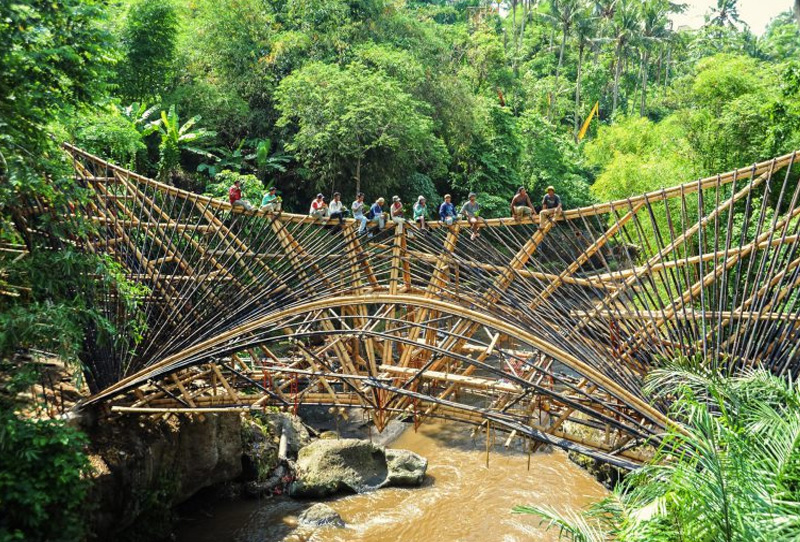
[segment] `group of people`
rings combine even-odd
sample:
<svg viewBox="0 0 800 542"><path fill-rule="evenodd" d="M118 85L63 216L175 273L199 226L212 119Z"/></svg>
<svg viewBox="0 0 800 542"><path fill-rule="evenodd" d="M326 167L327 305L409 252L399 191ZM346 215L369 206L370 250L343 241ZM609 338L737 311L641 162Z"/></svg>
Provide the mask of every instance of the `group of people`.
<svg viewBox="0 0 800 542"><path fill-rule="evenodd" d="M399 196L394 195L388 213L384 212L385 198L379 197L373 204L368 206L363 192L358 193L349 210L341 200L341 193L335 192L331 201L327 203L322 193L317 194L309 207L309 216L325 221L338 220L340 227L350 212L359 225L358 234L373 234L366 229L371 221L379 231L384 229L387 218L397 223L406 222L406 217L402 201ZM479 231L481 220L480 213L481 207L477 200L477 193L471 192L457 213L450 194L446 194L438 209L438 218L444 224L451 227L461 216L470 224L472 240L480 235ZM517 220L537 217L537 211L524 187L520 187L510 202L510 214ZM562 203L553 186L548 186L542 201L540 214L544 216L562 213ZM411 220L424 231L428 231L427 222L429 215L426 198L420 195L412 208ZM281 199L277 194L277 189L273 185L263 197L259 210L276 213L281 211ZM249 211L256 210L247 200L242 199L242 191L238 179L229 190L229 199L232 206L240 206Z"/></svg>

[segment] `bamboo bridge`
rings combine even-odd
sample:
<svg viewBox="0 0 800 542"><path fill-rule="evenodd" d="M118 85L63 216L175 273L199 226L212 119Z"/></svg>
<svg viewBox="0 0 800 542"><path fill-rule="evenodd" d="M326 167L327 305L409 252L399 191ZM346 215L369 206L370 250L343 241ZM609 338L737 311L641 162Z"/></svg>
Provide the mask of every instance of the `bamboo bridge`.
<svg viewBox="0 0 800 542"><path fill-rule="evenodd" d="M371 240L357 234L355 221L327 223L301 214L252 212L143 177L65 144L88 198L68 213L97 225L92 239L74 241L84 249L109 256L134 288L133 304L111 286L98 283L94 303L122 329L114 341L96 341L87 360L94 395L85 402L115 412L151 414L219 412L305 405L356 406L368 411L379 430L393 417L417 423L435 417L464 423L571 450L624 467L635 468L670 423L667 402L650 402L642 390L647 371L668 359L697 356L735 371L761 364L778 374L798 374L800 319L797 290L800 285L800 189L795 154L663 190L536 219L486 219L474 241L467 226L430 223L430 231L392 222Z"/></svg>

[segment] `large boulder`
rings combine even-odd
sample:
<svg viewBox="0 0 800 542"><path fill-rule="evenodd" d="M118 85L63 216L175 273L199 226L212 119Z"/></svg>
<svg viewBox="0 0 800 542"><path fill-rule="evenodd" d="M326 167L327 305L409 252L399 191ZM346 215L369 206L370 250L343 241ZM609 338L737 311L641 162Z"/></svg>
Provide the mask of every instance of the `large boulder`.
<svg viewBox="0 0 800 542"><path fill-rule="evenodd" d="M368 441L356 439L341 439L339 440L318 440L301 449L295 467L295 480L290 487L290 495L298 497L323 497L342 492L358 493L392 485L420 485L424 479L428 461L416 454L402 450L387 450Z"/></svg>
<svg viewBox="0 0 800 542"><path fill-rule="evenodd" d="M388 474L387 479L384 485L397 487L408 486L414 487L419 486L424 482L427 466L427 459L411 451L405 450L386 449L385 453L388 469Z"/></svg>
<svg viewBox="0 0 800 542"><path fill-rule="evenodd" d="M345 524L340 515L331 507L323 503L317 503L304 511L298 518L298 524L302 527L321 527L325 526L340 527L344 527Z"/></svg>

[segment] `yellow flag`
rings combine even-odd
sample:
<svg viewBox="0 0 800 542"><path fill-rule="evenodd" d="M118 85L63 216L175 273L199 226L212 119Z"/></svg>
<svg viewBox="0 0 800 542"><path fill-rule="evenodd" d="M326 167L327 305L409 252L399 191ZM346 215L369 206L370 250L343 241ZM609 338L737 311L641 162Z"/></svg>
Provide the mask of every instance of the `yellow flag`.
<svg viewBox="0 0 800 542"><path fill-rule="evenodd" d="M599 114L599 101L597 101L590 112L589 116L588 116L580 130L577 136L578 141L582 140L585 136L586 132L587 131L591 121L595 114Z"/></svg>

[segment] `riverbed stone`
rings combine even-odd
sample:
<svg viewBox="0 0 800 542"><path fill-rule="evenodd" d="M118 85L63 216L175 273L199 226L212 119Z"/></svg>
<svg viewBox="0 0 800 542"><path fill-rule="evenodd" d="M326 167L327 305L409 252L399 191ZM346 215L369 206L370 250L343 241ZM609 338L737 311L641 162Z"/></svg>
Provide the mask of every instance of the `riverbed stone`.
<svg viewBox="0 0 800 542"><path fill-rule="evenodd" d="M300 526L313 527L320 527L327 526L340 528L345 526L345 523L339 514L332 508L326 504L322 503L317 503L304 511L298 518L298 522Z"/></svg>
<svg viewBox="0 0 800 542"><path fill-rule="evenodd" d="M393 485L409 486L420 485L424 479L427 462L424 458L410 452L398 450L389 450L365 440L355 439L341 439L337 440L319 440L301 449L295 467L295 480L290 487L290 495L297 497L324 497L341 492L357 493Z"/></svg>
<svg viewBox="0 0 800 542"><path fill-rule="evenodd" d="M400 487L407 486L413 487L420 486L424 481L428 464L427 459L411 451L398 449L386 449L385 453L388 469L388 475L384 485Z"/></svg>

